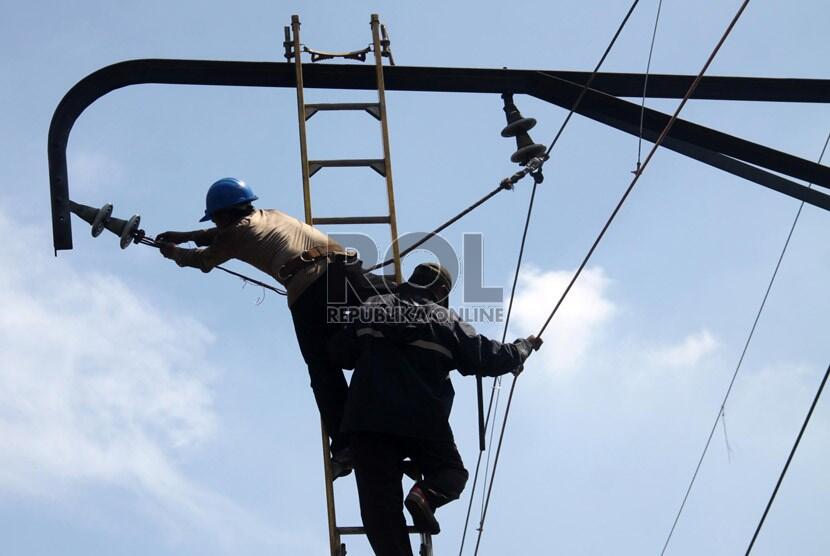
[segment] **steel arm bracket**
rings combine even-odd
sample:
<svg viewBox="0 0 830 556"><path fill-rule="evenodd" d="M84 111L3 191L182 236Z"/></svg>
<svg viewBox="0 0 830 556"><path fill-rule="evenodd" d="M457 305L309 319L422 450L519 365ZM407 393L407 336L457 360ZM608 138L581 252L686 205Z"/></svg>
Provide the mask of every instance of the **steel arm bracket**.
<svg viewBox="0 0 830 556"><path fill-rule="evenodd" d="M81 113L97 99L114 90L136 84L175 84L295 88L296 80L293 64L282 62L259 62L144 59L117 63L98 70L81 80L66 93L53 114L48 136L48 153L54 248L58 251L72 248L66 149L71 129ZM811 190L768 170L830 189L830 168L686 121L678 121L664 143L667 148L830 211L830 195L818 190ZM387 90L479 93L524 93L570 109L577 94L591 74L583 72L390 66L383 69ZM830 80L727 77L704 77L693 99L830 103ZM639 106L615 97L641 97L644 74L602 73L597 75L589 92L575 112L629 133L639 134ZM357 89L374 90L376 86L374 68L352 65L309 65L304 70L305 88ZM649 78L648 96L656 98L682 98L693 80L692 76L651 74ZM644 119L644 138L653 139L667 120L667 115L649 109Z"/></svg>

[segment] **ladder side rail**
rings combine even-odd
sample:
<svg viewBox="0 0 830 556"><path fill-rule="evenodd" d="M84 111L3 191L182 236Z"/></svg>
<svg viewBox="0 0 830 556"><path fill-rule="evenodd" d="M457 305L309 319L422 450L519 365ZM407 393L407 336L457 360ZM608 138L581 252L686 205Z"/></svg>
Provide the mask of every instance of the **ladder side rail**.
<svg viewBox="0 0 830 556"><path fill-rule="evenodd" d="M375 62L379 109L381 117L380 122L382 133L383 150L386 167L385 176L390 223L390 230L395 271L395 279L399 284L402 280L402 273L398 240L398 235L391 163L391 153L387 119L387 115L385 95L385 87L382 58L380 31L380 26L378 14L371 14L371 24Z"/></svg>
<svg viewBox="0 0 830 556"><path fill-rule="evenodd" d="M302 175L305 220L309 225L313 224L307 142L302 57L302 53L300 37L300 21L298 15L292 15L291 24L293 39L294 59L296 79L297 107ZM336 521L336 510L333 485L329 443L329 437L324 423L321 417L321 435L323 451L324 476L328 530L331 556L342 556L341 540Z"/></svg>
<svg viewBox="0 0 830 556"><path fill-rule="evenodd" d="M303 72L301 54L300 29L300 22L298 16L292 14L291 23L294 47L294 62L295 66L299 132L302 176L303 180L304 209L306 222L311 224L312 219L310 185L310 180L308 163L307 142L304 95Z"/></svg>

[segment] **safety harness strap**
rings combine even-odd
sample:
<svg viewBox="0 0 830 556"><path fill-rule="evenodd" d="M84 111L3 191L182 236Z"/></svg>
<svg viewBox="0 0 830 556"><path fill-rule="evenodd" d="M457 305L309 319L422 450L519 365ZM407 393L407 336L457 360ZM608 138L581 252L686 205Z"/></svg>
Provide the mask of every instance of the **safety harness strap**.
<svg viewBox="0 0 830 556"><path fill-rule="evenodd" d="M284 264L278 271L278 278L285 283L306 266L317 262L323 259L336 260L341 257L344 261L351 256L356 256L356 253L351 253L338 246L324 245L326 246L315 246L305 251L297 257Z"/></svg>

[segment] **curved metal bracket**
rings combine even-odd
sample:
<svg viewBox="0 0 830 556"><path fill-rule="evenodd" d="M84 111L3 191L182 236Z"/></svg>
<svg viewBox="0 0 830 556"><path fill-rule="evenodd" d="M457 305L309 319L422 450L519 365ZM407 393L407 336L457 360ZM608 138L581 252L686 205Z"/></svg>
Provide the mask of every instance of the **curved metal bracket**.
<svg viewBox="0 0 830 556"><path fill-rule="evenodd" d="M121 62L105 67L87 76L70 89L59 103L52 118L48 136L48 152L54 247L56 251L71 249L72 243L66 149L70 132L79 115L97 99L112 91L131 85L152 83L163 84L271 87L295 88L295 73L292 64L272 62L255 62L144 59ZM589 72L545 71L546 75L557 79L542 77L540 71L425 67L387 66L383 69L386 89L392 91L411 91L501 93L507 92L530 94L568 109L572 106L573 85L582 86L590 76ZM829 103L830 99L830 80L717 77L703 77L694 99ZM769 169L774 164L784 164L790 170L781 170L791 176L810 180L817 185L830 189L830 168L697 125L693 132L680 139L696 148L708 149L714 154L740 161L762 157ZM626 127L632 124L630 111L605 99L604 103L588 102L595 92L612 97L641 97L644 74L601 73L593 80L593 89L576 112L631 133ZM376 90L375 68L361 65L310 65L303 68L305 87L317 88ZM648 96L658 98L682 98L694 77L651 74L648 83ZM815 191L814 198L802 200L830 210L830 196ZM668 138L678 138L685 124L678 121ZM747 178L757 170L753 167L742 176ZM639 130L639 109L635 119Z"/></svg>

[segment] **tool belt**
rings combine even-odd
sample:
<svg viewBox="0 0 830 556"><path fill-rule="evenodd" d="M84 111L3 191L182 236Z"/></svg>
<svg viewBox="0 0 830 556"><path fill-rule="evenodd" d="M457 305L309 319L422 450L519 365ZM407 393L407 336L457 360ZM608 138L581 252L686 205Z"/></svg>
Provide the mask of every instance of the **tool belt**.
<svg viewBox="0 0 830 556"><path fill-rule="evenodd" d="M330 263L335 262L354 262L357 258L357 252L353 249L344 249L340 247L322 246L316 246L305 251L300 255L284 264L278 271L278 277L283 283L287 283L299 272L307 266L325 260Z"/></svg>

